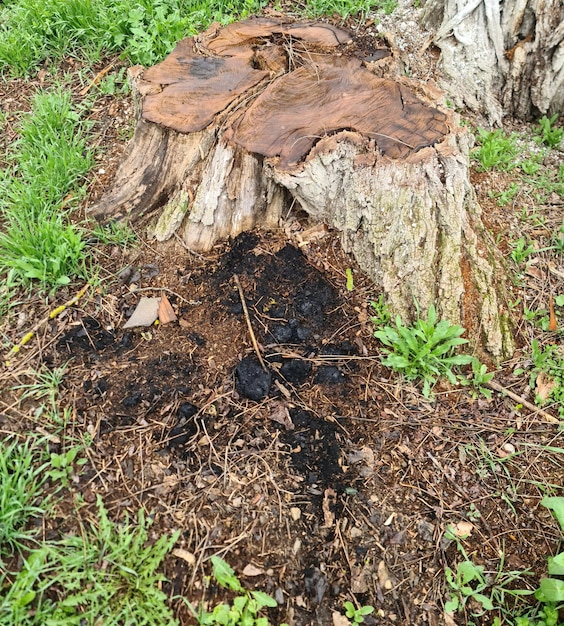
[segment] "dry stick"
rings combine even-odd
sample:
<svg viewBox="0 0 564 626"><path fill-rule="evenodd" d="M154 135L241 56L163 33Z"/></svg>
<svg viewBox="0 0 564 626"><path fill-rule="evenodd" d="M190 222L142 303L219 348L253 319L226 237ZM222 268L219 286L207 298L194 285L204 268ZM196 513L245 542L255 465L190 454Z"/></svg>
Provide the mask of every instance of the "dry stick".
<svg viewBox="0 0 564 626"><path fill-rule="evenodd" d="M45 324L56 317L65 310L77 303L80 298L85 294L90 285L87 283L75 296L62 305L54 309L44 318L37 322L29 332L25 334L21 340L15 345L11 349L4 358L6 367L11 366L10 358L16 355L20 352L22 347L26 345L33 337L38 330Z"/></svg>
<svg viewBox="0 0 564 626"><path fill-rule="evenodd" d="M238 289L243 309L244 314L248 328L252 344L262 368L266 371L268 371L261 354L254 332L252 327L250 318L244 294L238 275L234 274L233 277L236 285Z"/></svg>
<svg viewBox="0 0 564 626"><path fill-rule="evenodd" d="M85 96L91 88L95 85L115 66L115 62L113 62L98 73L91 82L91 83L82 89L79 93L81 96Z"/></svg>
<svg viewBox="0 0 564 626"><path fill-rule="evenodd" d="M561 420L551 415L528 401L522 397L518 395L494 381L489 382L485 383L485 386L491 389L509 397L515 401L521 404L532 412L538 414L544 418L548 423L561 424Z"/></svg>

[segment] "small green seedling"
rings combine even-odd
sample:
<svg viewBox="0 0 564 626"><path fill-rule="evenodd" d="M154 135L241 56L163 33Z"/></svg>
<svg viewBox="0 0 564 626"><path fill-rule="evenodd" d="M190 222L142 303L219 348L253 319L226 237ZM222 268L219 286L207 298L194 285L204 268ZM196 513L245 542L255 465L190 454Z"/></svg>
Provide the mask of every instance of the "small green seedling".
<svg viewBox="0 0 564 626"><path fill-rule="evenodd" d="M564 136L564 129L555 127L555 125L558 119L558 113L549 118L544 115L539 121L539 125L536 132L538 142L552 148L559 146Z"/></svg>
<svg viewBox="0 0 564 626"><path fill-rule="evenodd" d="M200 626L270 626L267 617L258 615L264 607L276 607L277 603L272 597L261 591L249 591L244 588L235 574L234 570L221 558L215 555L211 559L213 570L213 577L220 586L237 594L231 605L225 603L218 605L209 613L203 605L198 605L196 609L191 603L185 600L186 604Z"/></svg>
<svg viewBox="0 0 564 626"><path fill-rule="evenodd" d="M516 264L520 265L525 262L527 258L535 252L535 248L531 243L527 243L527 242L523 236L511 243L512 249L510 256Z"/></svg>
<svg viewBox="0 0 564 626"><path fill-rule="evenodd" d="M382 293L378 298L378 299L370 302L370 306L371 306L373 310L373 314L370 318L370 320L374 325L377 330L389 324L391 320L391 315L389 310L386 304L385 299Z"/></svg>
<svg viewBox="0 0 564 626"><path fill-rule="evenodd" d="M82 450L82 446L76 446L61 454L51 453L50 458L50 463L51 469L46 472L46 475L53 481L60 481L63 487L68 487L69 483L72 478L75 464L80 466L85 464L87 460L86 458L76 459L78 453Z"/></svg>
<svg viewBox="0 0 564 626"><path fill-rule="evenodd" d="M488 131L481 129L477 129L477 140L480 145L478 149L472 155L474 159L478 161L482 171L486 171L494 168L506 171L512 170L515 165L515 157L518 151L514 135L508 136L500 129L493 131Z"/></svg>
<svg viewBox="0 0 564 626"><path fill-rule="evenodd" d="M374 607L367 605L356 609L352 602L346 601L343 606L345 610L345 614L347 618L351 619L353 624L360 624L364 622L364 617L374 612Z"/></svg>
<svg viewBox="0 0 564 626"><path fill-rule="evenodd" d="M351 268L347 268L346 271L346 287L348 291L353 291L354 289L354 282L352 270Z"/></svg>
<svg viewBox="0 0 564 626"><path fill-rule="evenodd" d="M555 556L548 558L548 571L549 577L541 579L539 588L535 595L537 599L546 604L553 605L564 603L564 562L564 550ZM540 504L549 509L557 520L561 530L564 534L564 497L544 497Z"/></svg>
<svg viewBox="0 0 564 626"><path fill-rule="evenodd" d="M470 560L465 560L459 563L455 572L449 567L445 568L445 573L448 584L452 591L450 600L445 603L445 611L450 614L454 613L463 609L468 601L472 599L481 605L484 612L488 610L493 610L494 606L490 598L483 593L481 593L487 589L488 585L484 575L484 568L475 564Z"/></svg>

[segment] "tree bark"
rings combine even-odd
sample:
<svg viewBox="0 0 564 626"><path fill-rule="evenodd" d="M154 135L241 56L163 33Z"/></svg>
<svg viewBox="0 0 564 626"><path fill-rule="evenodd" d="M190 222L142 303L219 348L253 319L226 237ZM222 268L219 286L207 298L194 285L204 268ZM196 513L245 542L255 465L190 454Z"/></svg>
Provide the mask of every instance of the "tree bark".
<svg viewBox="0 0 564 626"><path fill-rule="evenodd" d="M459 108L466 108L486 117L491 124L500 124L504 116L527 120L540 115L561 114L564 109L564 4L560 0L427 0L421 21L435 32L434 41L441 51L439 66L445 76L444 87Z"/></svg>
<svg viewBox="0 0 564 626"><path fill-rule="evenodd" d="M442 92L393 74L390 55L381 51L361 61L339 28L328 36L338 42L321 52L317 35L301 32L301 48L296 44L298 26L251 21L251 26L292 33L291 55L299 53L307 62L293 67L287 63L288 48L274 52L271 32L267 44L254 42L252 55L232 30L222 35L229 48L208 32L200 39L184 41L163 63L137 75L134 84L140 101L138 127L112 188L90 211L100 219L147 220L150 233L160 242L177 235L190 250L208 251L216 241L256 227L277 228L293 202L314 220L324 222L340 233L344 247L354 255L362 269L383 289L392 312L400 314L406 323L414 319L417 305L423 311L434 302L443 318L467 327L472 344L498 359L512 352L512 339L504 303L502 258L482 226L479 207L468 177L469 150L473 137L457 123L457 115L445 106ZM247 37L252 27L245 21L237 28ZM245 67L234 69L231 62L238 54ZM227 80L229 98L217 85ZM269 57L268 69L256 56ZM227 54L229 69L225 70L222 54ZM310 50L304 41L316 39Z"/></svg>

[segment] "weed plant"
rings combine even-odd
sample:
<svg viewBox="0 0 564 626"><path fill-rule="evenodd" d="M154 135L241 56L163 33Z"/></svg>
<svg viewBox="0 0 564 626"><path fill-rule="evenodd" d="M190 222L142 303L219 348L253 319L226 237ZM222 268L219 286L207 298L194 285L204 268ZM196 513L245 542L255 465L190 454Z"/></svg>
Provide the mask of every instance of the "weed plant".
<svg viewBox="0 0 564 626"><path fill-rule="evenodd" d="M564 420L564 356L561 346L553 344L541 347L537 339L532 340L532 350L531 357L533 364L533 368L530 375L530 384L531 388L535 389L538 375L542 373L546 375L553 385L548 397L548 401L553 402L560 416ZM537 404L542 405L547 402L537 395L536 400ZM516 375L523 373L523 370L515 370Z"/></svg>
<svg viewBox="0 0 564 626"><path fill-rule="evenodd" d="M188 607L200 626L269 626L269 622L267 617L259 615L264 607L276 607L277 603L272 597L261 591L250 591L244 588L235 574L234 570L220 557L213 555L211 559L213 570L213 577L220 586L236 594L231 604L222 603L216 606L210 613L202 603L195 607L189 602L185 600Z"/></svg>
<svg viewBox="0 0 564 626"><path fill-rule="evenodd" d="M539 124L536 130L536 138L538 142L552 148L558 147L564 137L564 129L555 126L558 119L558 114L556 114L550 118L544 116L539 120Z"/></svg>
<svg viewBox="0 0 564 626"><path fill-rule="evenodd" d="M386 356L382 360L383 364L402 374L408 380L423 380L423 395L428 398L433 387L439 378L443 377L453 384L463 384L468 381L455 369L460 366L471 364L473 360L471 356L454 354L456 348L469 342L460 336L466 331L461 326L452 324L445 320L438 321L435 306L430 305L425 319L419 318L412 327L404 325L399 315L396 317L394 326L387 325L373 333L384 345L383 351Z"/></svg>

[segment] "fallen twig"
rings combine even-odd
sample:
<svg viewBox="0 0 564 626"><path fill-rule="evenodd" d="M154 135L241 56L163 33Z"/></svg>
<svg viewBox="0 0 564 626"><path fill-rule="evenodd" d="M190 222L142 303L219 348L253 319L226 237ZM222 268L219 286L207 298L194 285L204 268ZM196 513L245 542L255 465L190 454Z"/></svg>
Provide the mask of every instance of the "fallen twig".
<svg viewBox="0 0 564 626"><path fill-rule="evenodd" d="M115 65L115 62L112 63L99 72L90 83L79 92L80 96L85 96L91 88L97 84Z"/></svg>
<svg viewBox="0 0 564 626"><path fill-rule="evenodd" d="M516 402L521 404L532 412L536 413L545 419L548 423L561 424L561 420L555 417L531 403L521 396L518 395L494 381L490 381L484 385L491 389L509 397Z"/></svg>
<svg viewBox="0 0 564 626"><path fill-rule="evenodd" d="M245 298L243 290L238 276L234 273L233 277L239 293L243 309L244 314L248 328L252 344L262 368L267 372L267 368L262 357L259 346L254 333L251 322Z"/></svg>
<svg viewBox="0 0 564 626"><path fill-rule="evenodd" d="M89 287L87 283L75 296L62 305L59 306L52 310L47 316L36 323L30 331L26 333L18 343L14 345L4 358L6 368L11 365L10 358L18 354L23 346L25 346L33 337L40 327L56 317L69 307L77 303L79 299L83 296Z"/></svg>

